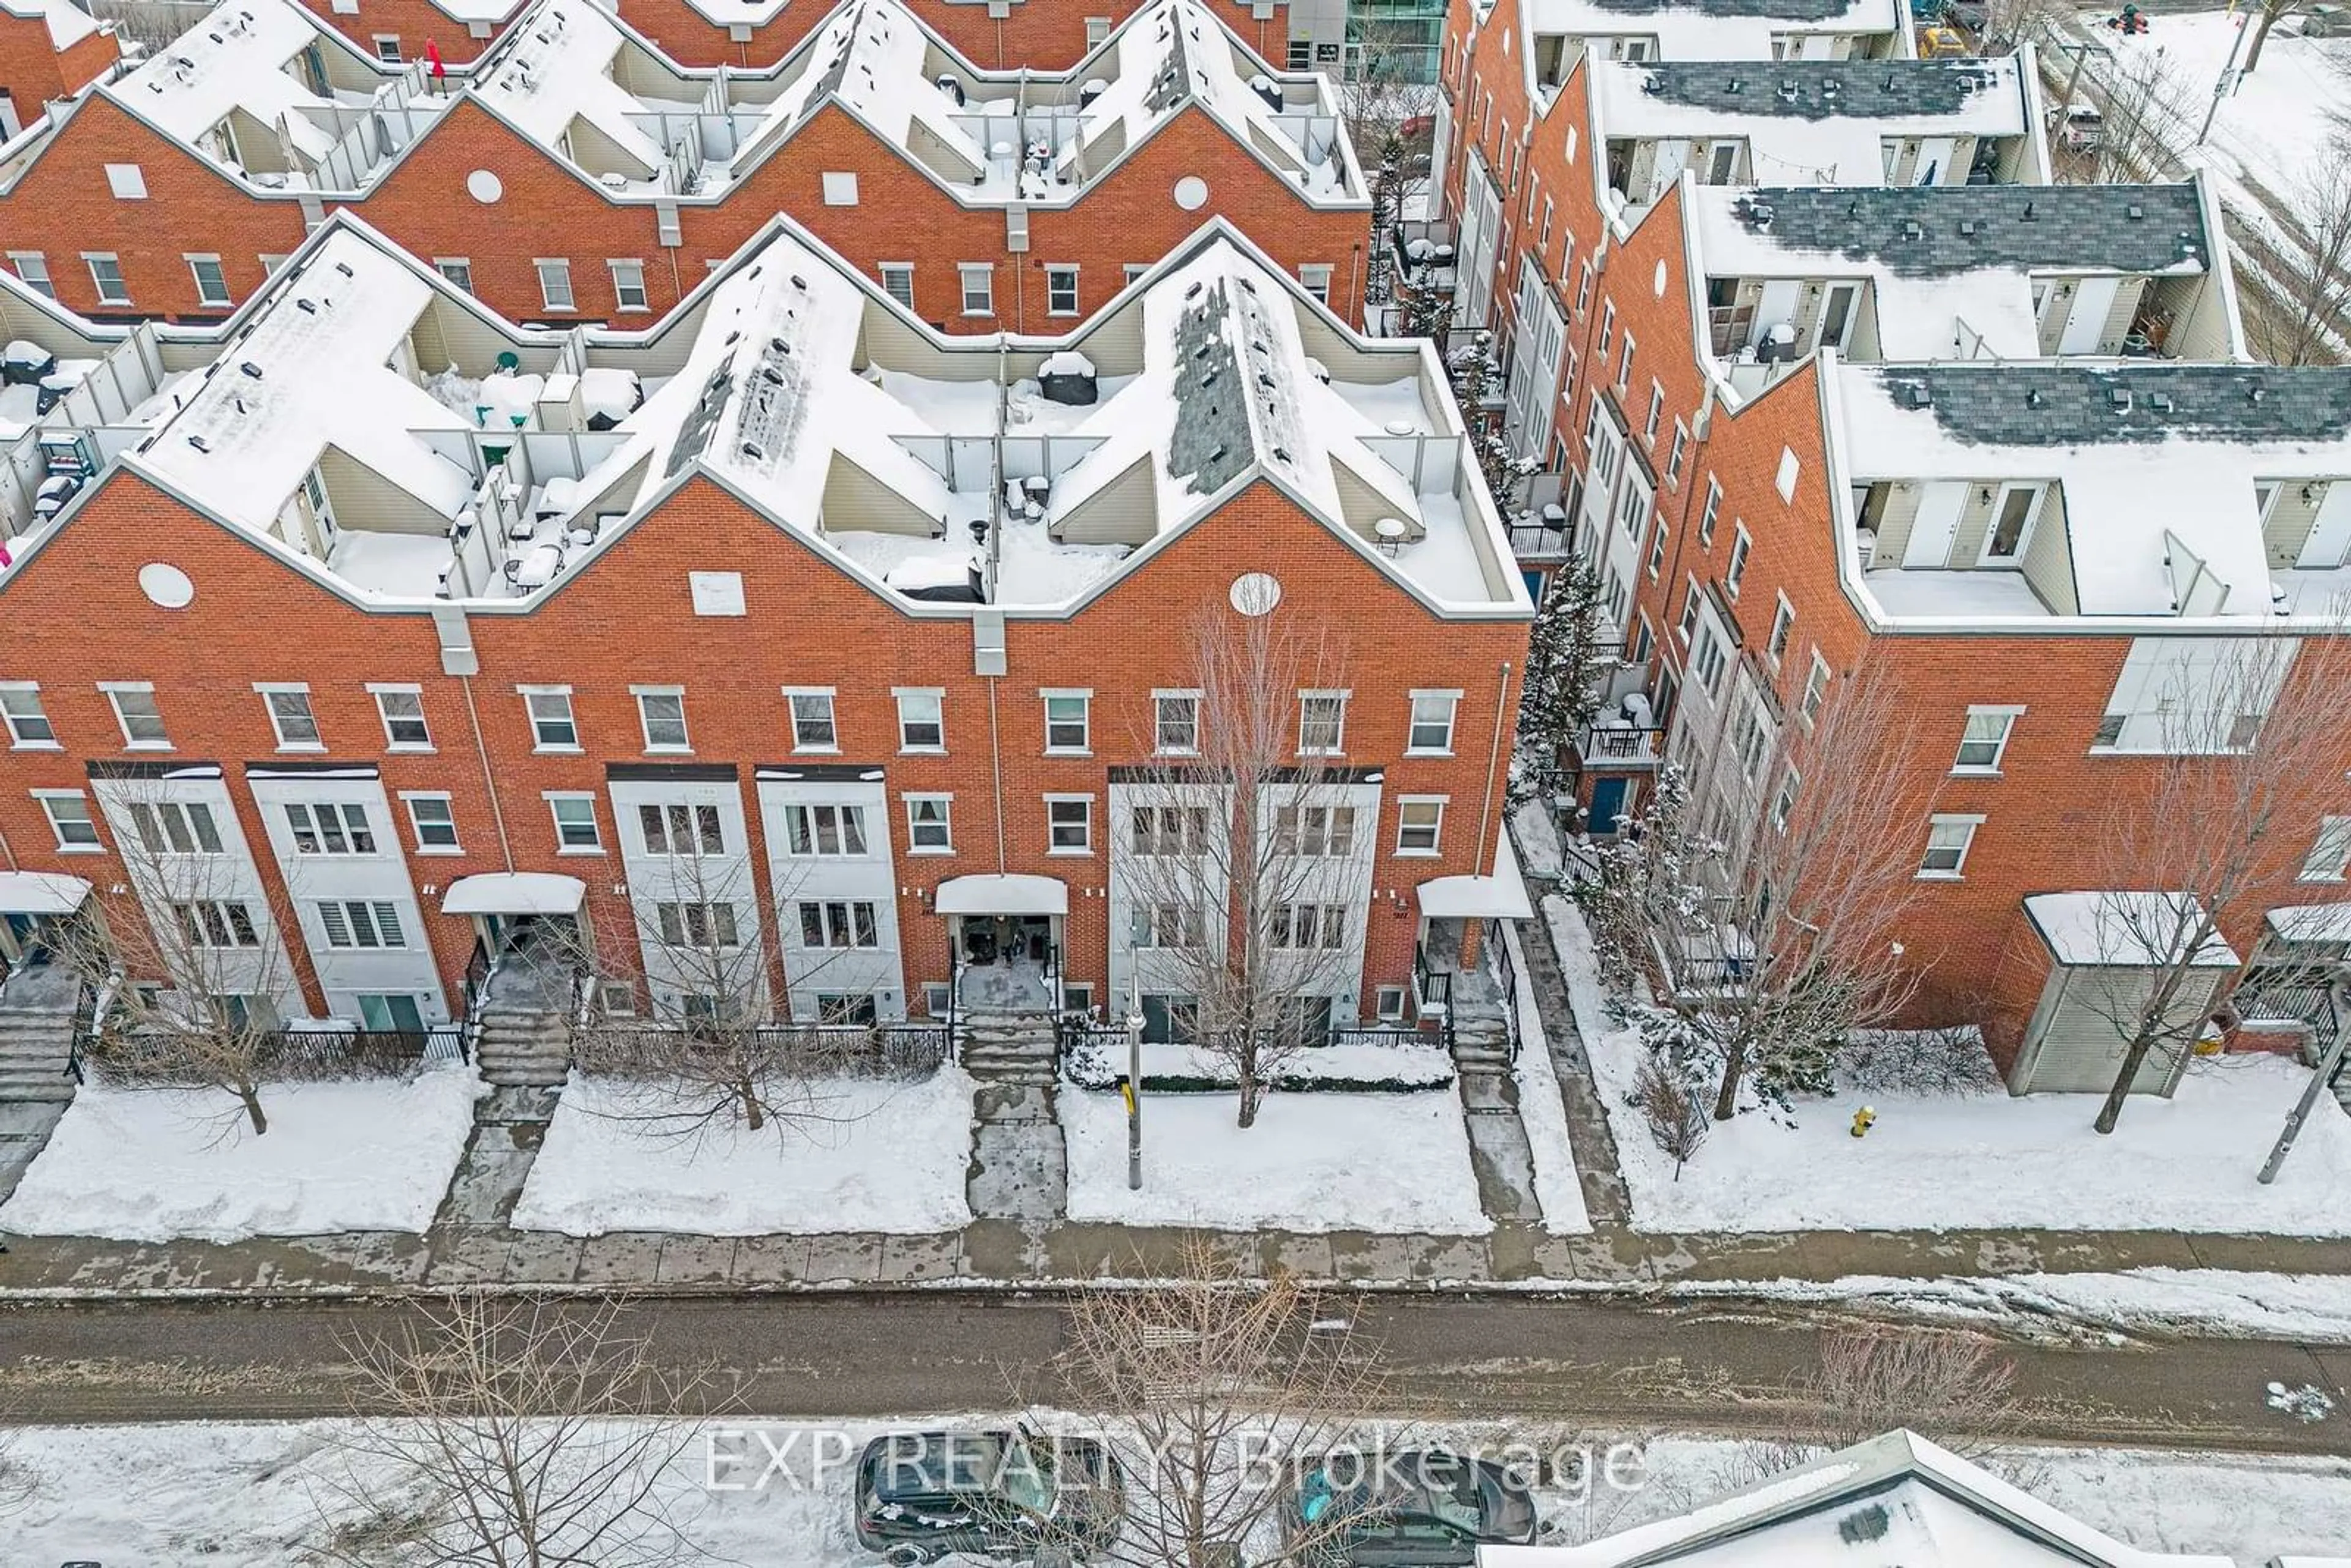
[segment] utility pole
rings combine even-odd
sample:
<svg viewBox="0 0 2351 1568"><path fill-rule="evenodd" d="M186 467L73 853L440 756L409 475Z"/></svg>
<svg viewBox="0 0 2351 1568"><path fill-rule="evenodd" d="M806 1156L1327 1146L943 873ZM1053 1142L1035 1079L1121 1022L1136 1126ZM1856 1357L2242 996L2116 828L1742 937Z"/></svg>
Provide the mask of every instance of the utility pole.
<svg viewBox="0 0 2351 1568"><path fill-rule="evenodd" d="M2272 1184L2319 1097L2326 1093L2351 1045L2351 967L2338 967L2329 984L2327 992L2335 1023L2335 1037L2285 1124L2258 1178L2262 1185Z"/></svg>
<svg viewBox="0 0 2351 1568"><path fill-rule="evenodd" d="M1139 997L1131 988L1130 1010L1125 1021L1130 1051L1129 1074L1124 1087L1129 1123L1127 1186L1130 1190L1139 1190L1142 1185L1142 1132L1140 1104L1140 1090L1142 1076L1142 1047L1144 1020L1139 1007Z"/></svg>
<svg viewBox="0 0 2351 1568"><path fill-rule="evenodd" d="M2235 37L2229 57L2214 87L2211 100L2193 145L2200 148L2209 137L2220 103L2232 90L2236 75L2236 64L2253 19L2249 8L2243 18L2238 22ZM2226 14L2233 18L2238 13L2233 2Z"/></svg>

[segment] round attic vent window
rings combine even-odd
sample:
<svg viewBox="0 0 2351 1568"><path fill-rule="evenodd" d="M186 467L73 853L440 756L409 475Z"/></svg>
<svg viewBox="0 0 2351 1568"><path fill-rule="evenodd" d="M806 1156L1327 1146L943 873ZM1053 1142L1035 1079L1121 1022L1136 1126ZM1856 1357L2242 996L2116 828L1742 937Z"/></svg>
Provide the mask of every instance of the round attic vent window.
<svg viewBox="0 0 2351 1568"><path fill-rule="evenodd" d="M1661 259L1656 263L1653 282L1653 290L1656 296L1662 298L1667 287L1667 267L1665 260Z"/></svg>
<svg viewBox="0 0 2351 1568"><path fill-rule="evenodd" d="M1207 182L1198 176L1186 176L1176 182L1173 189L1174 201L1185 211L1196 211L1207 203L1209 193Z"/></svg>
<svg viewBox="0 0 2351 1568"><path fill-rule="evenodd" d="M157 562L145 565L139 570L138 580L142 592L158 607L174 610L186 607L193 601L193 588L192 581L184 571L167 563Z"/></svg>
<svg viewBox="0 0 2351 1568"><path fill-rule="evenodd" d="M1264 572L1249 572L1235 578L1229 591L1229 600L1234 609L1244 616L1258 617L1270 612L1280 601L1283 591L1277 578Z"/></svg>
<svg viewBox="0 0 2351 1568"><path fill-rule="evenodd" d="M486 169L476 169L466 177L466 190L475 201L484 204L496 204L503 196L503 184L496 173Z"/></svg>

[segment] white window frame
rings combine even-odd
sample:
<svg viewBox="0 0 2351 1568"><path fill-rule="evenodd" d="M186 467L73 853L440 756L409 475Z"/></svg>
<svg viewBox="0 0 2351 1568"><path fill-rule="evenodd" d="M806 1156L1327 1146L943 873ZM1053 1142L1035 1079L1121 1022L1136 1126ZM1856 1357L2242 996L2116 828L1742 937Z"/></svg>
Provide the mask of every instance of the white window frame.
<svg viewBox="0 0 2351 1568"><path fill-rule="evenodd" d="M855 802L795 801L784 807L785 852L792 860L864 860L874 853L864 804ZM836 848L824 849L822 822L830 819ZM852 834L857 841L853 849L851 843Z"/></svg>
<svg viewBox="0 0 2351 1568"><path fill-rule="evenodd" d="M387 752L420 754L435 752L436 748L432 741L429 721L423 714L421 685L413 684L371 684L367 688L375 697L380 717L384 728ZM410 695L416 698L416 713L413 716L395 716L389 711L386 698ZM396 716L404 720L410 719L423 730L423 738L417 740L398 739L393 727Z"/></svg>
<svg viewBox="0 0 2351 1568"><path fill-rule="evenodd" d="M443 791L402 791L399 794L410 821L414 854L424 856L457 856L463 854L462 839L456 825L453 796ZM419 804L426 802L437 803L446 810L445 821L434 825L446 828L451 840L445 844L431 842L427 840L424 821L418 812Z"/></svg>
<svg viewBox="0 0 2351 1568"><path fill-rule="evenodd" d="M1765 655L1774 672L1781 669L1792 642L1795 613L1794 608L1784 593L1777 593L1773 621L1765 645Z"/></svg>
<svg viewBox="0 0 2351 1568"><path fill-rule="evenodd" d="M314 900L314 909L327 948L340 951L402 951L411 946L395 901L362 898ZM359 940L362 929L372 940ZM343 940L335 940L339 931Z"/></svg>
<svg viewBox="0 0 2351 1568"><path fill-rule="evenodd" d="M163 725L159 705L152 700L155 690L152 682L99 682L97 686L106 695L123 737L125 749L135 751L168 751L174 748L166 732L155 738L140 738L133 734L131 716L125 713L120 698L127 695L143 695L150 697L153 721L160 729Z"/></svg>
<svg viewBox="0 0 2351 1568"><path fill-rule="evenodd" d="M994 265L987 263L961 262L956 264L960 293L960 314L967 317L993 317L996 313L993 297ZM981 302L976 306L973 302L976 298Z"/></svg>
<svg viewBox="0 0 2351 1568"><path fill-rule="evenodd" d="M1095 797L1090 793L1052 793L1043 796L1048 828L1047 854L1052 857L1088 857L1095 852L1094 811ZM1081 844L1060 845L1055 842L1056 836L1066 824L1056 821L1056 808L1081 804L1084 808L1082 821L1083 841Z"/></svg>
<svg viewBox="0 0 2351 1568"><path fill-rule="evenodd" d="M1741 521L1735 524L1734 538L1725 570L1723 581L1726 595L1735 602L1740 597L1744 573L1753 549L1751 537Z"/></svg>
<svg viewBox="0 0 2351 1568"><path fill-rule="evenodd" d="M2333 815L2322 817L2311 847L2295 878L2301 883L2342 883L2351 874L2351 816Z"/></svg>
<svg viewBox="0 0 2351 1568"><path fill-rule="evenodd" d="M1707 481L1707 492L1697 533L1697 538L1701 549L1710 550L1714 538L1723 496L1722 487L1715 476L1709 472Z"/></svg>
<svg viewBox="0 0 2351 1568"><path fill-rule="evenodd" d="M914 309L914 284L915 267L912 262L879 262L877 266L877 272L886 295L910 312Z"/></svg>
<svg viewBox="0 0 2351 1568"><path fill-rule="evenodd" d="M1394 853L1396 858L1437 858L1442 854L1442 830L1449 797L1443 795L1405 795L1398 797L1397 831ZM1434 809L1434 821L1416 825L1407 820L1416 810L1424 808ZM1428 841L1425 846L1411 842L1411 838L1425 831Z"/></svg>
<svg viewBox="0 0 2351 1568"><path fill-rule="evenodd" d="M446 283L469 296L475 294L470 257L434 257L433 264L434 269Z"/></svg>
<svg viewBox="0 0 2351 1568"><path fill-rule="evenodd" d="M682 685L632 685L630 689L639 711L643 751L649 755L690 755L692 751L691 735L685 710L685 691ZM664 741L657 743L653 738L653 716L649 703L653 699L675 699L677 728L681 738L676 742Z"/></svg>
<svg viewBox="0 0 2351 1568"><path fill-rule="evenodd" d="M85 853L100 854L107 852L87 792L69 789L32 789L31 796L40 805L56 838L56 852L61 854ZM67 837L67 824L87 825L90 834L87 841ZM61 816L58 807L70 803L76 813Z"/></svg>
<svg viewBox="0 0 2351 1568"><path fill-rule="evenodd" d="M0 681L0 723L5 723L14 750L62 750L62 744L57 739L55 727L40 701L38 683L26 681ZM29 720L48 732L47 738L26 739L23 727ZM10 706L13 698L17 706Z"/></svg>
<svg viewBox="0 0 2351 1568"><path fill-rule="evenodd" d="M2003 483L1995 491L1991 510L1987 518L1977 566L1993 569L2021 569L2037 529L2039 513L2044 503L2048 484L2037 480ZM2022 492L2032 497L2012 553L1995 555L1993 549L1999 520L2011 496Z"/></svg>
<svg viewBox="0 0 2351 1568"><path fill-rule="evenodd" d="M516 688L525 702L527 721L531 727L534 753L576 754L581 752L580 731L572 701L573 688L569 685L526 685ZM570 733L571 738L569 742L550 742L546 737L543 727L559 723ZM538 705L543 700L560 700L561 718L541 715Z"/></svg>
<svg viewBox="0 0 2351 1568"><path fill-rule="evenodd" d="M920 688L905 687L892 689L897 708L898 748L901 755L945 755L946 750L944 719L944 688ZM936 741L916 743L909 739L909 727L914 725L926 725L937 730ZM927 717L920 711L926 704L928 710Z"/></svg>
<svg viewBox="0 0 2351 1568"><path fill-rule="evenodd" d="M1299 692L1298 756L1344 756L1346 715L1352 690L1335 689L1305 689ZM1336 702L1336 716L1330 746L1308 746L1309 704L1322 701Z"/></svg>
<svg viewBox="0 0 2351 1568"><path fill-rule="evenodd" d="M1092 703L1094 692L1090 688L1040 688L1039 692L1043 716L1044 754L1050 756L1092 756ZM1065 717L1058 720L1054 717L1054 704L1078 704L1078 716L1075 722L1082 736L1077 744L1057 743L1052 737L1056 727L1067 728L1072 721Z"/></svg>
<svg viewBox="0 0 2351 1568"><path fill-rule="evenodd" d="M1081 314L1080 300L1080 267L1075 264L1047 264L1044 268L1046 285L1048 315L1054 317L1075 317ZM1056 303L1056 294L1065 294L1068 301L1066 306Z"/></svg>
<svg viewBox="0 0 2351 1568"><path fill-rule="evenodd" d="M1330 293L1334 275L1334 266L1325 263L1311 263L1299 265L1298 275L1302 287L1319 302L1328 306L1330 302Z"/></svg>
<svg viewBox="0 0 2351 1568"><path fill-rule="evenodd" d="M1153 749L1155 756L1196 756L1199 751L1202 691L1196 688L1155 689L1153 693L1154 708ZM1189 724L1192 739L1189 745L1171 746L1166 743L1167 704L1183 701L1190 706Z"/></svg>
<svg viewBox="0 0 2351 1568"><path fill-rule="evenodd" d="M317 753L326 751L322 730L310 700L310 688L307 683L255 683L252 689L262 697L277 742L277 749L281 752ZM298 696L301 700L301 717L308 725L314 737L307 740L287 738L286 723L290 715L280 715L277 698Z"/></svg>
<svg viewBox="0 0 2351 1568"><path fill-rule="evenodd" d="M110 194L118 200L144 200L150 195L141 166L135 162L109 162L104 165L104 174Z"/></svg>
<svg viewBox="0 0 2351 1568"><path fill-rule="evenodd" d="M603 855L606 852L597 806L597 796L593 791L549 790L541 793L549 810L559 855ZM580 843L568 842L565 836L565 819L561 807L571 804L584 804L586 825L591 836L590 841Z"/></svg>
<svg viewBox="0 0 2351 1568"><path fill-rule="evenodd" d="M370 38L375 59L381 64L404 64L400 36L392 34L372 34Z"/></svg>
<svg viewBox="0 0 2351 1568"><path fill-rule="evenodd" d="M616 310L621 313L647 313L651 309L643 260L634 258L607 258L615 296ZM632 272L634 276L633 283L630 282L628 275Z"/></svg>
<svg viewBox="0 0 2351 1568"><path fill-rule="evenodd" d="M1808 727L1815 723L1827 699L1827 694L1834 672L1827 661L1815 648L1813 654L1812 664L1799 707L1800 716Z"/></svg>
<svg viewBox="0 0 2351 1568"><path fill-rule="evenodd" d="M1964 881L1964 864L1970 852L1977 831L1986 818L1981 814L1936 813L1928 818L1928 833L1917 876L1918 880L1939 881ZM1948 843L1938 846L1938 834L1947 836L1951 830L1962 830L1951 864L1946 867L1930 866L1928 862L1939 852L1948 852L1952 846Z"/></svg>
<svg viewBox="0 0 2351 1568"><path fill-rule="evenodd" d="M1450 757L1453 753L1458 706L1463 693L1458 689L1417 689L1409 691L1405 757ZM1423 717L1424 705L1441 713L1442 742L1434 745L1423 744L1418 732L1441 722L1437 717Z"/></svg>
<svg viewBox="0 0 2351 1568"><path fill-rule="evenodd" d="M840 750L836 693L835 687L794 686L782 688L791 729L791 749L798 754L838 754ZM802 723L816 724L819 704L825 739L819 741L803 739ZM810 716L804 721L801 705L809 704Z"/></svg>
<svg viewBox="0 0 2351 1568"><path fill-rule="evenodd" d="M234 302L221 256L216 254L195 253L183 255L183 260L188 264L196 289L198 306L207 308L226 308ZM208 287L204 269L208 265L218 286L216 291Z"/></svg>
<svg viewBox="0 0 2351 1568"><path fill-rule="evenodd" d="M820 193L822 204L831 207L847 207L859 205L860 200L859 180L856 171L836 171L820 172Z"/></svg>
<svg viewBox="0 0 2351 1568"><path fill-rule="evenodd" d="M542 309L549 313L577 313L577 298L571 277L569 259L559 257L534 257L533 264L542 296ZM557 301L559 287L560 291L560 304Z"/></svg>
<svg viewBox="0 0 2351 1568"><path fill-rule="evenodd" d="M906 829L907 852L909 855L951 855L955 853L953 831L953 794L943 792L910 792L902 796L904 819ZM917 836L920 830L935 826L944 834L945 842L925 844ZM917 807L936 807L940 818L936 823L917 822Z"/></svg>
<svg viewBox="0 0 2351 1568"><path fill-rule="evenodd" d="M57 298L54 279L47 264L46 253L36 251L10 251L5 254L10 267L27 287L54 301Z"/></svg>
<svg viewBox="0 0 2351 1568"><path fill-rule="evenodd" d="M103 305L128 306L133 302L121 269L119 254L110 252L80 253L90 273L99 302ZM114 280L110 284L100 267L101 262L112 275Z"/></svg>
<svg viewBox="0 0 2351 1568"><path fill-rule="evenodd" d="M1955 759L1949 770L1953 776L1997 777L2001 775L2006 748L2013 736L2016 719L2027 710L2022 706L2000 705L1970 705L1965 711L1961 736L1955 750ZM1967 757L1968 747L1982 743L1970 738L1969 730L1977 719L2003 719L1989 760L1970 762Z"/></svg>

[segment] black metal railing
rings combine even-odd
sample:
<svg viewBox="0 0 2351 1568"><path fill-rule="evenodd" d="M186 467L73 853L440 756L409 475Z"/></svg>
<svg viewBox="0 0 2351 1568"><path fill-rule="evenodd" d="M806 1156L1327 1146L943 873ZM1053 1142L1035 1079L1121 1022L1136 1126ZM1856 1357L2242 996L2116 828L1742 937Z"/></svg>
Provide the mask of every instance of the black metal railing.
<svg viewBox="0 0 2351 1568"><path fill-rule="evenodd" d="M314 1081L406 1076L433 1062L465 1060L463 1025L453 1023L430 1026L421 1030L277 1030L253 1038L251 1060L255 1076L265 1081ZM80 1082L90 1073L118 1082L167 1085L190 1079L188 1064L193 1058L219 1055L184 1033L165 1029L104 1030L78 1022L68 1071Z"/></svg>
<svg viewBox="0 0 2351 1568"><path fill-rule="evenodd" d="M1449 1011L1452 996L1452 971L1432 967L1424 944L1416 944L1414 957L1416 998L1422 1011Z"/></svg>
<svg viewBox="0 0 2351 1568"><path fill-rule="evenodd" d="M1391 1049L1407 1048L1426 1043L1425 1036L1416 1030L1392 1027L1350 1027L1333 1026L1323 1043L1332 1046L1364 1046Z"/></svg>
<svg viewBox="0 0 2351 1568"><path fill-rule="evenodd" d="M2339 1025L2326 981L2314 978L2264 983L2256 977L2240 988L2231 999L2240 1017L2250 1022L2297 1022L2308 1025L2325 1040L2330 1040Z"/></svg>
<svg viewBox="0 0 2351 1568"><path fill-rule="evenodd" d="M1564 527L1555 528L1537 523L1513 523L1509 526L1510 541L1514 556L1520 559L1563 559L1570 551L1570 533Z"/></svg>
<svg viewBox="0 0 2351 1568"><path fill-rule="evenodd" d="M722 1050L738 1042L789 1071L812 1076L926 1076L943 1065L951 1052L951 1025L912 1021L874 1024L768 1023L732 1030L720 1026L593 1028L575 1042L575 1055L587 1071L659 1070L664 1061L695 1049Z"/></svg>
<svg viewBox="0 0 2351 1568"><path fill-rule="evenodd" d="M1509 944L1502 937L1502 921L1490 922L1488 945L1493 956L1506 1033L1508 1059L1514 1063L1520 1048L1522 1027L1518 1007L1517 978Z"/></svg>
<svg viewBox="0 0 2351 1568"><path fill-rule="evenodd" d="M1658 755L1658 742L1663 732L1660 727L1609 726L1595 725L1585 728L1578 747L1585 760L1655 760Z"/></svg>

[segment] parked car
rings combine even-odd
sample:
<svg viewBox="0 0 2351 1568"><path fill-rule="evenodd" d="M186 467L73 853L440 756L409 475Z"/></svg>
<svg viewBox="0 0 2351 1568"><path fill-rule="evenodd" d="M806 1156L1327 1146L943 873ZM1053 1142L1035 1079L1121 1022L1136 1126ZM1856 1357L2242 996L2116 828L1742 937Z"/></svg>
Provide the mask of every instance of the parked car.
<svg viewBox="0 0 2351 1568"><path fill-rule="evenodd" d="M1539 1515L1528 1484L1499 1464L1428 1448L1382 1456L1337 1456L1302 1476L1282 1520L1293 1552L1319 1568L1383 1568L1405 1564L1428 1568L1469 1568L1482 1544L1531 1544L1540 1533Z"/></svg>
<svg viewBox="0 0 2351 1568"><path fill-rule="evenodd" d="M1123 1511L1123 1486L1115 1460L1098 1440L1042 1436L1024 1428L1019 1430L900 1433L875 1438L862 1453L855 1474L854 1528L859 1545L904 1568L957 1552L1008 1561L1027 1561L1047 1551L1075 1560L1105 1548L1115 1539Z"/></svg>
<svg viewBox="0 0 2351 1568"><path fill-rule="evenodd" d="M2050 111L2060 144L2069 151L2085 152L2095 150L2103 141L2103 115L2093 104L2077 97L2063 109L2062 114L2053 109Z"/></svg>

